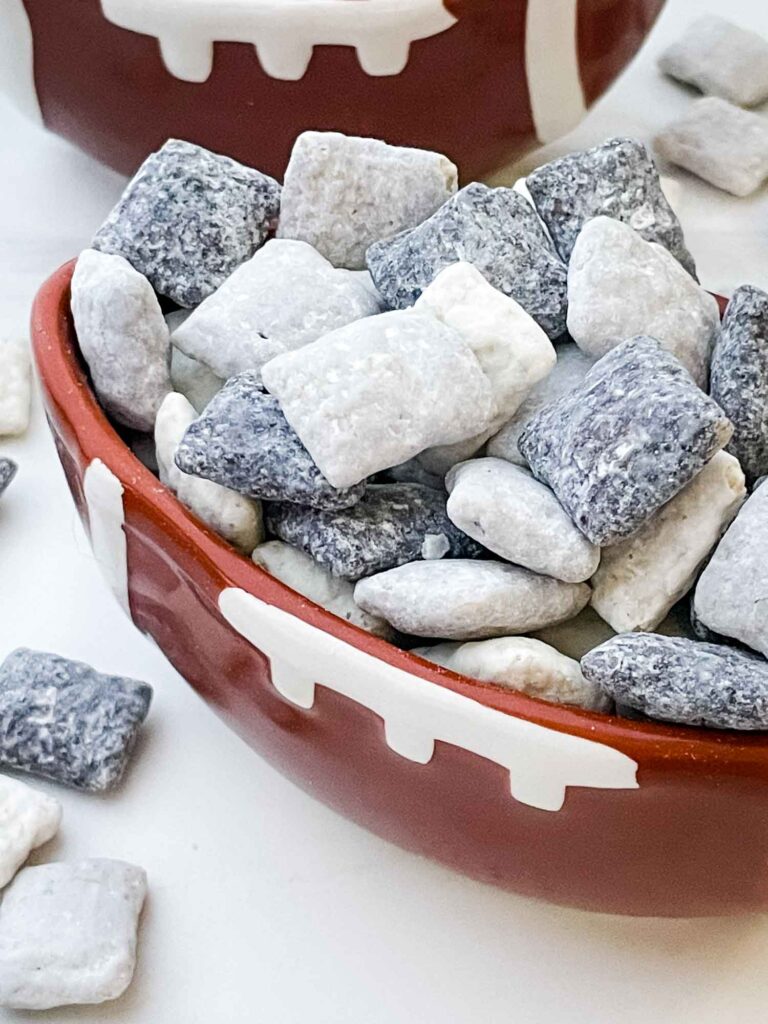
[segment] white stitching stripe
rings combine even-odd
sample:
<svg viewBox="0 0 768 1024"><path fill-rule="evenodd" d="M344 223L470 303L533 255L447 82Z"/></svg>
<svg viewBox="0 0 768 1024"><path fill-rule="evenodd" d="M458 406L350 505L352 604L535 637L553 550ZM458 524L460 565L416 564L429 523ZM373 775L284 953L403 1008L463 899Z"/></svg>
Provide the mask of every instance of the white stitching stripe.
<svg viewBox="0 0 768 1024"><path fill-rule="evenodd" d="M340 45L354 47L363 71L372 76L398 75L407 64L411 42L445 31L457 21L440 0L267 0L149 0L102 0L103 15L114 24L137 32L157 36L167 70L181 80L204 83L213 69L213 42L241 42L255 46L264 71L276 79L297 80L304 76L315 45Z"/></svg>
<svg viewBox="0 0 768 1024"><path fill-rule="evenodd" d="M499 764L509 771L512 797L523 803L548 812L561 810L567 786L579 786L603 789L637 789L637 763L625 754L602 743L558 731L499 712L462 695L396 668L237 588L227 588L220 594L219 607L224 618L236 631L270 658L273 685L286 699L303 708L313 707L316 683L345 696L378 714L384 721L386 742L397 754L422 765L431 761L436 740L449 743Z"/></svg>
<svg viewBox="0 0 768 1024"><path fill-rule="evenodd" d="M533 119L538 139L544 144L559 138L578 124L587 112L580 74L577 29L578 0L528 0L526 24L526 68Z"/></svg>
<svg viewBox="0 0 768 1024"><path fill-rule="evenodd" d="M119 480L100 459L94 459L84 473L83 487L88 513L91 544L95 558L107 583L124 610L129 614L127 547L124 525L123 487Z"/></svg>

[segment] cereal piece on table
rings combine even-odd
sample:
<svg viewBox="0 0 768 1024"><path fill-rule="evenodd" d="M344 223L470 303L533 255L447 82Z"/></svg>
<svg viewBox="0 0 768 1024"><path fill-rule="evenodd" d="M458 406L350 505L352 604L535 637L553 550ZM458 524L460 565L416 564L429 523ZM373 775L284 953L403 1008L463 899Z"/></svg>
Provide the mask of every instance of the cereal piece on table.
<svg viewBox="0 0 768 1024"><path fill-rule="evenodd" d="M477 182L462 189L422 224L393 238L376 243L368 249L367 259L374 283L389 307L404 309L412 306L442 270L460 260L474 265L492 286L513 299L554 339L565 332L567 268L557 255L535 211L525 199L511 188L490 188Z"/></svg>
<svg viewBox="0 0 768 1024"><path fill-rule="evenodd" d="M96 1004L118 998L128 987L135 971L138 923L147 890L146 872L140 868L117 860L92 859L71 863L55 863L23 869L8 889L0 908L0 1005L16 1009L42 1010L65 1005Z"/></svg>
<svg viewBox="0 0 768 1024"><path fill-rule="evenodd" d="M718 405L698 388L680 362L652 338L630 338L598 361L578 387L537 413L520 436L520 448L537 478L549 485L578 528L594 543L604 547L631 536L660 508L676 495L730 439L732 426Z"/></svg>
<svg viewBox="0 0 768 1024"><path fill-rule="evenodd" d="M417 484L387 484L369 486L361 500L352 509L330 512L284 503L272 503L266 506L265 514L268 531L287 543L299 548L336 576L353 581L417 559L450 558L475 558L482 554L482 547L453 525L446 515L446 494Z"/></svg>
<svg viewBox="0 0 768 1024"><path fill-rule="evenodd" d="M218 376L225 379L246 370L258 370L275 355L300 348L334 329L379 312L380 304L368 288L347 271L337 270L319 253L304 242L274 239L268 242L226 280L217 291L203 301L173 334L172 343L208 367Z"/></svg>
<svg viewBox="0 0 768 1024"><path fill-rule="evenodd" d="M606 711L611 702L597 686L585 680L578 662L565 656L541 641L525 637L502 637L467 643L448 643L413 649L412 653L460 674L492 683L544 700L599 711Z"/></svg>
<svg viewBox="0 0 768 1024"><path fill-rule="evenodd" d="M647 241L657 242L669 250L691 274L695 274L695 263L685 244L681 226L662 190L657 169L646 147L639 141L627 138L613 138L590 150L574 153L550 162L529 174L527 180L529 190L562 258L567 262L582 228L589 219L603 215L622 221L634 229Z"/></svg>
<svg viewBox="0 0 768 1024"><path fill-rule="evenodd" d="M768 472L768 294L753 286L742 286L736 290L728 305L723 323L723 330L712 359L710 393L733 423L734 433L728 448L739 460L750 485Z"/></svg>
<svg viewBox="0 0 768 1024"><path fill-rule="evenodd" d="M81 790L106 791L118 784L126 767L140 727L147 715L152 695L151 686L132 679L102 674L85 664L51 654L20 648L10 654L0 666L0 765L50 779Z"/></svg>
<svg viewBox="0 0 768 1024"><path fill-rule="evenodd" d="M170 374L173 390L183 395L192 405L198 413L202 413L205 408L211 400L224 386L225 381L218 377L206 366L202 363L185 355L180 349L172 346Z"/></svg>
<svg viewBox="0 0 768 1024"><path fill-rule="evenodd" d="M630 538L603 550L601 563L591 582L593 589L591 602L596 611L618 632L656 629L671 609L690 589L702 564L736 514L746 495L744 477L737 459L722 450L669 502L657 512Z"/></svg>
<svg viewBox="0 0 768 1024"><path fill-rule="evenodd" d="M364 268L366 250L370 244L416 226L430 216L457 189L458 173L456 167L443 155L425 150L392 146L376 139L347 136L334 132L305 131L296 139L285 175L277 237L308 242L335 266L354 270Z"/></svg>
<svg viewBox="0 0 768 1024"><path fill-rule="evenodd" d="M16 463L12 460L4 457L0 457L0 496L6 490L15 476L18 468Z"/></svg>
<svg viewBox="0 0 768 1024"><path fill-rule="evenodd" d="M0 889L8 884L32 851L51 840L58 831L62 813L61 806L56 799L38 791L17 780L0 775Z"/></svg>
<svg viewBox="0 0 768 1024"><path fill-rule="evenodd" d="M0 340L0 436L14 436L23 434L28 427L30 415L31 391L31 366L29 348L27 342L21 339Z"/></svg>
<svg viewBox="0 0 768 1024"><path fill-rule="evenodd" d="M373 634L386 639L392 639L392 629L382 618L369 615L356 605L353 598L353 583L334 576L310 556L294 547L279 540L273 540L259 545L252 553L253 562L291 588L339 617Z"/></svg>
<svg viewBox="0 0 768 1024"><path fill-rule="evenodd" d="M630 227L612 218L601 216L586 223L572 251L568 274L568 331L575 342L589 357L600 358L625 339L642 334L652 337L680 360L700 387L706 388L711 352L720 332L719 307L714 297L702 288L667 250L655 243L648 243Z"/></svg>
<svg viewBox="0 0 768 1024"><path fill-rule="evenodd" d="M662 53L658 63L662 72L680 81L694 86L705 94L718 96L739 106L756 106L768 100L768 41L757 33L745 29L716 15L705 15L692 22L682 36Z"/></svg>
<svg viewBox="0 0 768 1024"><path fill-rule="evenodd" d="M442 322L460 333L475 354L493 389L496 411L494 420L489 429L495 430L510 418L533 387L550 373L556 362L556 352L547 335L518 303L491 285L471 263L459 262L444 269L425 290L414 306L416 311L430 313Z"/></svg>
<svg viewBox="0 0 768 1024"><path fill-rule="evenodd" d="M487 427L496 411L491 384L462 335L426 313L397 311L369 317L339 329L300 350L278 356L263 367L262 378L268 390L278 399L283 412L325 477L336 487L350 487L372 474L401 463L432 446L457 442L478 434Z"/></svg>
<svg viewBox="0 0 768 1024"><path fill-rule="evenodd" d="M164 401L158 413L155 425L155 442L160 479L175 493L179 500L213 530L248 556L263 539L263 524L260 504L232 490L206 479L185 474L174 464L175 453L187 430L197 417L196 411L183 395L170 393Z"/></svg>
<svg viewBox="0 0 768 1024"><path fill-rule="evenodd" d="M532 476L527 470L498 458L481 458L459 464L448 473L446 484L449 494L447 513L452 522L460 529L500 557L538 573L573 583L584 582L592 576L599 564L600 552L575 526L550 489Z"/></svg>
<svg viewBox="0 0 768 1024"><path fill-rule="evenodd" d="M744 110L716 97L706 97L695 101L681 118L666 127L655 139L656 151L665 159L689 171L713 185L738 197L745 197L757 190L768 177L768 121L759 114Z"/></svg>
<svg viewBox="0 0 768 1024"><path fill-rule="evenodd" d="M628 706L654 719L694 726L699 725L722 729L759 730L768 728L768 664L763 658L728 647L681 638L664 637L650 633L630 633L617 636L587 654L581 663L583 673L588 680L598 685L619 704Z"/></svg>
<svg viewBox="0 0 768 1024"><path fill-rule="evenodd" d="M266 393L256 372L248 371L230 379L197 420L190 425L176 451L175 463L185 473L210 480L250 498L292 502L328 509L344 508L355 504L363 494L364 487L336 488L324 477L285 417L276 398Z"/></svg>
<svg viewBox="0 0 768 1024"><path fill-rule="evenodd" d="M471 640L525 633L572 618L589 602L590 589L586 584L571 584L535 574L524 568L494 561L456 559L413 562L362 580L355 587L354 600L367 612L384 618L400 631L411 635L456 640Z"/></svg>
<svg viewBox="0 0 768 1024"><path fill-rule="evenodd" d="M693 614L707 630L726 638L738 640L768 657L768 601L766 597L766 581L768 577L768 480L754 490L725 534L699 579L694 593Z"/></svg>
<svg viewBox="0 0 768 1024"><path fill-rule="evenodd" d="M156 291L184 307L195 306L217 289L232 272L262 245L278 217L281 189L276 181L260 172L188 142L171 139L146 159L92 242L93 248L122 256L150 281Z"/></svg>
<svg viewBox="0 0 768 1024"><path fill-rule="evenodd" d="M89 367L94 387L101 403L108 412L123 425L147 432L152 430L157 412L164 397L171 390L169 333L157 299L148 281L122 257L88 249L79 256L72 280L71 306L80 349Z"/></svg>
<svg viewBox="0 0 768 1024"><path fill-rule="evenodd" d="M551 373L535 386L513 416L489 441L487 447L487 455L502 458L517 465L526 466L526 461L518 449L518 440L523 430L532 417L543 407L555 401L578 385L584 378L595 361L580 350L575 344L569 342L558 345L556 349L557 361Z"/></svg>

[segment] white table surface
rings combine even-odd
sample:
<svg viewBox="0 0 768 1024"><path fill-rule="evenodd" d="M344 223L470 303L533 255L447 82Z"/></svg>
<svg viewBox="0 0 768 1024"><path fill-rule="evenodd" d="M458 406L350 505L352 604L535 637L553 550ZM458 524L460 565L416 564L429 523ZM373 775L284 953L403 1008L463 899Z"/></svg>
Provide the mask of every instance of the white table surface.
<svg viewBox="0 0 768 1024"><path fill-rule="evenodd" d="M48 649L152 682L157 695L135 764L122 791L104 800L56 789L65 809L62 834L36 860L106 856L126 859L147 867L152 890L142 923L138 974L125 998L104 1007L2 1015L0 1020L99 1021L108 1024L464 1024L710 1024L763 1022L768 994L768 918L679 921L618 919L546 906L472 882L381 841L311 800L267 766L208 710L153 646L132 627L103 585L76 516L37 399L31 429L23 440L0 443L0 452L18 460L21 472L0 505L0 655L21 644ZM0 332L24 332L34 290L49 272L83 247L120 192L122 179L27 122L0 101ZM599 142L612 133L649 136L690 102L691 94L657 75L653 57L698 11L716 10L768 34L766 0L671 0L648 45L621 82L573 135L545 151L547 156ZM768 289L768 190L753 199L736 201L681 174L680 213L705 285L727 293L746 280Z"/></svg>

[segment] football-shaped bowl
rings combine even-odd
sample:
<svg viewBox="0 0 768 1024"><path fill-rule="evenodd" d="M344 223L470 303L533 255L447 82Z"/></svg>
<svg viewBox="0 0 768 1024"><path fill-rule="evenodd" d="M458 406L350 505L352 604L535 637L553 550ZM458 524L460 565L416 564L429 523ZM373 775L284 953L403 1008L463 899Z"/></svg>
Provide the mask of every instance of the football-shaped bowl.
<svg viewBox="0 0 768 1024"><path fill-rule="evenodd" d="M0 7L0 83L29 109L41 111L45 124L124 173L133 172L144 157L170 137L185 138L281 177L295 136L304 129L334 130L443 151L458 163L465 180L487 174L533 146L569 131L635 55L665 0L130 0L5 0Z"/></svg>
<svg viewBox="0 0 768 1024"><path fill-rule="evenodd" d="M78 349L69 309L72 262L59 269L41 289L33 311L33 345L49 421L71 491L107 581L139 629L151 635L182 675L259 754L315 797L387 839L492 884L562 904L625 914L687 916L753 911L768 908L768 737L630 721L554 705L441 669L333 616L268 575L203 526L136 458L110 424L91 391Z"/></svg>

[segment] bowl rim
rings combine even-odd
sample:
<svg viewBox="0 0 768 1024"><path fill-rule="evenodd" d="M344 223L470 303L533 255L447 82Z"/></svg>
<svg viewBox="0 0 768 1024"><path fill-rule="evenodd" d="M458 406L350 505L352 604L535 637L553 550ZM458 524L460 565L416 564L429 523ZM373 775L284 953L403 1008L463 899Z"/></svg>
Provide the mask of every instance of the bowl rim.
<svg viewBox="0 0 768 1024"><path fill-rule="evenodd" d="M702 771L702 762L736 774L768 777L768 733L715 729L627 719L614 715L553 703L492 683L457 674L373 635L316 604L265 571L202 523L152 474L115 430L97 401L83 367L69 307L70 285L76 258L59 267L38 290L32 310L31 335L33 352L50 419L53 406L89 463L98 458L117 476L124 489L151 511L156 522L175 533L177 540L205 563L210 576L219 578L221 588L238 587L375 657L409 673L417 685L419 679L444 687L501 712L557 731L581 736L630 754L644 767L677 765L689 771Z"/></svg>

